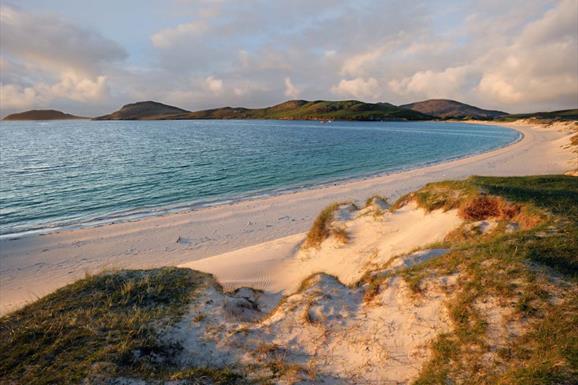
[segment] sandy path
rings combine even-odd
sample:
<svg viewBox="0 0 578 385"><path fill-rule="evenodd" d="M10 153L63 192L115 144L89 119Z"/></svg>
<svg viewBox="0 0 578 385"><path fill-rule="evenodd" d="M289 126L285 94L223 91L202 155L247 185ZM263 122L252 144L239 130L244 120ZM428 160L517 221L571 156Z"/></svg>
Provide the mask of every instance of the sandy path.
<svg viewBox="0 0 578 385"><path fill-rule="evenodd" d="M82 277L85 273L110 268L142 268L166 265L176 265L224 253L295 234L305 231L319 211L331 202L346 200L363 200L370 195L378 193L393 197L412 191L431 181L461 178L471 175L523 175L561 173L575 166L575 155L562 147L569 143L569 133L557 127L546 128L537 126L518 125L514 127L524 133L524 138L513 145L487 153L415 170L256 200L157 217L151 217L132 222L119 223L11 240L0 240L0 315ZM292 246L285 242L285 250Z"/></svg>

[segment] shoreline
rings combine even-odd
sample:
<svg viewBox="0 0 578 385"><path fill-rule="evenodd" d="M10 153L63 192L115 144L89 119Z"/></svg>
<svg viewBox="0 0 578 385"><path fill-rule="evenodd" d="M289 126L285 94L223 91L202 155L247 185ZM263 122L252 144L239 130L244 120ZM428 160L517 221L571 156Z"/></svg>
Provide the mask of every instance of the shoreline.
<svg viewBox="0 0 578 385"><path fill-rule="evenodd" d="M95 228L122 223L139 221L154 217L162 217L177 214L194 212L210 208L222 206L230 206L240 203L251 201L256 201L284 195L315 190L368 180L426 168L433 166L486 154L511 146L524 139L524 132L514 127L501 122L448 120L440 123L455 123L498 126L510 129L517 132L518 136L515 140L488 150L481 150L464 155L451 157L437 161L433 161L414 166L386 171L378 171L362 175L342 177L327 181L317 181L305 182L298 186L291 186L252 191L233 196L218 198L213 201L208 200L188 203L178 203L171 205L121 211L100 215L88 220L62 224L8 233L0 233L0 242L20 239L30 237L43 236L61 232Z"/></svg>
<svg viewBox="0 0 578 385"><path fill-rule="evenodd" d="M243 200L238 202L199 209L146 217L142 219L64 231L0 241L2 264L0 272L1 292L0 313L5 313L84 276L104 269L127 268L149 268L168 265L180 265L304 232L321 209L331 202L346 200L362 200L377 192L394 198L418 188L427 182L444 179L458 179L471 175L524 175L562 173L571 167L569 163L574 157L561 147L568 141L569 133L560 132L561 128L499 122L498 125L515 129L523 134L520 139L508 145L486 152L410 170L289 192L262 198ZM471 122L477 124L493 124L489 122Z"/></svg>

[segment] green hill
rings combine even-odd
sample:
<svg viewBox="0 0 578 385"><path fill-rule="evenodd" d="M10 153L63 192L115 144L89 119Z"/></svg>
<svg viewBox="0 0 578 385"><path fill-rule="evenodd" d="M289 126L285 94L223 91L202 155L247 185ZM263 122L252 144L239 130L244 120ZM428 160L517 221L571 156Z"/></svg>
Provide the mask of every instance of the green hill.
<svg viewBox="0 0 578 385"><path fill-rule="evenodd" d="M158 120L165 119L172 116L185 113L188 113L188 111L180 108L153 101L144 101L125 105L119 110L109 114L95 118L94 120Z"/></svg>
<svg viewBox="0 0 578 385"><path fill-rule="evenodd" d="M177 117L179 119L271 119L294 120L352 120L369 121L392 120L428 120L432 117L422 113L400 108L388 103L366 103L354 100L338 101L317 101L292 100L270 107L257 109L237 108L228 107L194 112Z"/></svg>
<svg viewBox="0 0 578 385"><path fill-rule="evenodd" d="M555 120L578 120L578 109L568 109L566 110L562 110L546 112L527 113L521 114L513 114L503 117L504 120L530 119Z"/></svg>
<svg viewBox="0 0 578 385"><path fill-rule="evenodd" d="M493 119L508 115L506 112L494 110L487 110L453 100L441 99L432 99L399 106L405 108L443 119Z"/></svg>
<svg viewBox="0 0 578 385"><path fill-rule="evenodd" d="M17 113L11 114L3 118L3 120L25 121L30 120L59 120L82 119L88 119L86 118L65 113L60 111L48 109L49 110L33 110Z"/></svg>

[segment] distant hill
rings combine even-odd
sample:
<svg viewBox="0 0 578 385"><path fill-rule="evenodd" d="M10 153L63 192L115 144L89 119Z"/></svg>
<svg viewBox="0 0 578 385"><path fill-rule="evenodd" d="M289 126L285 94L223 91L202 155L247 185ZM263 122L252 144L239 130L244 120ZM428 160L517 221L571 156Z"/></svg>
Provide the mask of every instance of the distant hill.
<svg viewBox="0 0 578 385"><path fill-rule="evenodd" d="M452 100L444 99L432 99L403 105L399 107L412 110L443 119L494 119L508 115L506 112L493 110L487 110Z"/></svg>
<svg viewBox="0 0 578 385"><path fill-rule="evenodd" d="M578 120L578 109L568 109L566 110L562 110L546 112L529 113L519 114L513 114L503 117L504 120L527 119L531 119L558 120Z"/></svg>
<svg viewBox="0 0 578 385"><path fill-rule="evenodd" d="M17 113L12 114L7 116L2 119L5 120L12 120L14 121L19 120L23 121L30 120L57 120L80 119L88 119L83 117L82 117L64 113L60 111L47 109L49 110L33 110Z"/></svg>
<svg viewBox="0 0 578 385"><path fill-rule="evenodd" d="M188 113L189 111L176 107L153 101L144 101L125 105L119 110L110 114L94 118L96 120L157 120L166 119L171 116Z"/></svg>
<svg viewBox="0 0 578 385"><path fill-rule="evenodd" d="M199 111L173 116L167 116L166 119L269 119L292 120L353 120L368 121L391 120L430 120L431 116L418 112L400 108L388 103L366 103L354 100L338 101L321 101L291 100L271 107L252 109L236 107L228 107Z"/></svg>

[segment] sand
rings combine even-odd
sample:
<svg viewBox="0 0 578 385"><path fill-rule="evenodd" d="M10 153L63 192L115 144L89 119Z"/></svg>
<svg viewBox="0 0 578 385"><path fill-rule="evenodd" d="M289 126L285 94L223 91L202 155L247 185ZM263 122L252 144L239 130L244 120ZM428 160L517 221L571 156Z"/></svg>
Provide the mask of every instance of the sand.
<svg viewBox="0 0 578 385"><path fill-rule="evenodd" d="M422 246L441 241L450 232L462 223L455 210L444 212L440 210L428 213L412 204L393 212L377 208L373 205L357 211L351 204L345 204L339 211L333 225L345 230L351 240L344 244L335 238L330 238L321 244L319 248L300 248L307 233L301 233L215 256L183 264L180 266L212 273L227 290L249 287L274 293L290 294L296 292L303 280L316 273L325 273L337 277L344 285L353 285L373 266L380 266L390 261L393 257L408 253Z"/></svg>
<svg viewBox="0 0 578 385"><path fill-rule="evenodd" d="M559 125L543 126L524 122L503 125L513 127L524 134L523 139L512 145L490 152L410 171L359 180L266 198L127 222L110 224L98 227L63 231L40 236L29 236L18 239L0 241L0 314L6 313L90 273L119 268L146 268L170 265L185 265L216 273L218 278L231 287L239 287L249 284L279 291L287 290L294 286L294 282L283 282L272 272L284 263L291 263L299 254L297 250L304 233L320 210L332 202L348 200L361 201L376 193L395 198L432 181L463 178L472 175L522 175L557 174L576 168L576 155L567 148L571 134L567 128ZM424 242L429 239L417 239Z"/></svg>

